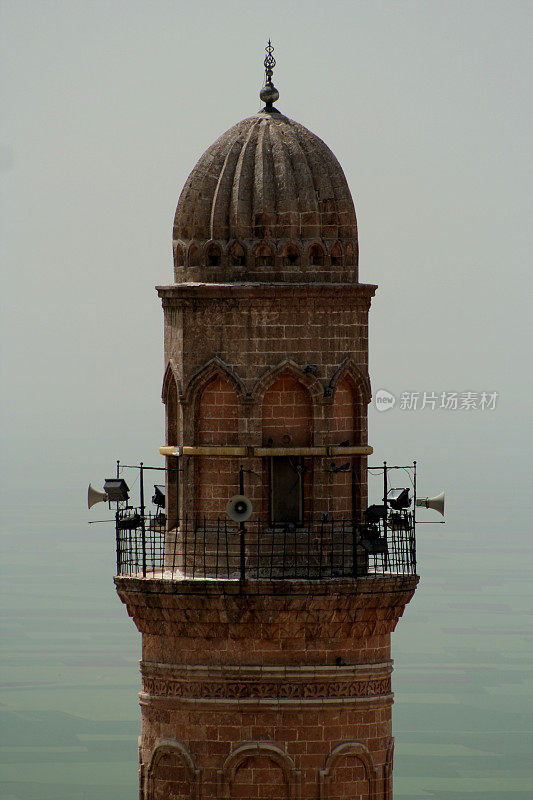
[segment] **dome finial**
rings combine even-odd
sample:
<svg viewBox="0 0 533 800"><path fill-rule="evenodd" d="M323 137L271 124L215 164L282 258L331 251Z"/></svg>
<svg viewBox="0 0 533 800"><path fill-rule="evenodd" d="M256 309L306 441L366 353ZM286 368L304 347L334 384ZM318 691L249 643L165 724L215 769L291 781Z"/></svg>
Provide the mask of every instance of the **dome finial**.
<svg viewBox="0 0 533 800"><path fill-rule="evenodd" d="M272 104L279 98L279 92L273 84L272 82L273 68L275 67L276 63L275 59L272 54L274 49L269 38L267 47L265 49L267 54L264 60L265 74L265 84L260 93L260 99L266 104L263 111L267 112L276 111Z"/></svg>

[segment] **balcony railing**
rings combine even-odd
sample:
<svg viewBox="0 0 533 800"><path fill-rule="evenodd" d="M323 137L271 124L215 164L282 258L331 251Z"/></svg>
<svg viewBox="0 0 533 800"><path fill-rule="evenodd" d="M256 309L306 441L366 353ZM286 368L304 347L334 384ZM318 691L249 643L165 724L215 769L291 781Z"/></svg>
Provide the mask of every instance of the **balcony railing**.
<svg viewBox="0 0 533 800"><path fill-rule="evenodd" d="M273 528L261 520L251 520L241 527L227 518L205 519L184 519L179 527L166 532L164 514L141 514L139 509L120 509L116 516L117 574L122 576L153 577L164 579L275 580L293 579L316 580L366 576L409 575L416 573L416 549L412 514L406 511L392 513L370 524L355 524L350 520L331 520L321 517L302 526L288 525Z"/></svg>

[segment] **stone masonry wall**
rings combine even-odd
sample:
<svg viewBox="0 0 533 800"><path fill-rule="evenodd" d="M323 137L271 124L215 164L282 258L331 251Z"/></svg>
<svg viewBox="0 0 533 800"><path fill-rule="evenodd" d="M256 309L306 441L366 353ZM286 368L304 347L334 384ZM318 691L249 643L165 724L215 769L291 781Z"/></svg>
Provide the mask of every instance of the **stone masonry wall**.
<svg viewBox="0 0 533 800"><path fill-rule="evenodd" d="M177 388L180 425L167 420L167 432L177 431L177 441L166 440L168 444L237 444L243 446L263 446L270 439L281 444L332 445L347 441L352 445L367 444L367 404L371 396L368 375L368 310L375 287L356 285L301 286L244 285L224 286L184 284L159 288L165 311L165 359L172 368L172 379L163 391L165 401L173 383ZM306 459L305 513L329 512L351 518L354 497L360 514L366 498L366 458L350 459L351 473L333 473L326 459ZM238 462L199 459L184 460L181 502L183 513L223 515L226 502L237 487ZM245 492L252 500L257 514L267 515L267 460L240 459L247 473ZM271 397L277 380L293 385L274 415ZM305 430L294 435L292 413L298 413ZM223 391L214 392L212 382L216 379L225 381ZM174 413L174 402L167 402L167 416ZM298 403L290 402L290 392L299 394ZM177 517L169 508L169 519Z"/></svg>
<svg viewBox="0 0 533 800"><path fill-rule="evenodd" d="M141 709L142 729L140 754L141 796L144 800L181 800L187 798L246 800L269 798L390 800L391 792L392 758L390 635L416 587L416 576L333 581L293 582L170 581L116 578L117 590L143 636Z"/></svg>

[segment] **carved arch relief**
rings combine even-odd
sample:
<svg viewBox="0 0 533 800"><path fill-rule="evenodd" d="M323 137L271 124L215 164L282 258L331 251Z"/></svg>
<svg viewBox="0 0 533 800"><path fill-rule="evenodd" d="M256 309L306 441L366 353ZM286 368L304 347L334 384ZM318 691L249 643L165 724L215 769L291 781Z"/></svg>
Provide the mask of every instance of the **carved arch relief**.
<svg viewBox="0 0 533 800"><path fill-rule="evenodd" d="M347 376L351 378L361 398L362 402L368 405L370 403L372 395L371 390L370 380L367 369L357 364L353 357L349 356L342 362L331 378L330 385L334 392L338 383Z"/></svg>
<svg viewBox="0 0 533 800"><path fill-rule="evenodd" d="M176 792L182 787L183 800L200 800L201 770L196 768L192 757L185 745L175 740L160 740L154 749L146 775L146 800L167 800L171 790L176 798L181 798ZM175 780L171 779L174 772Z"/></svg>
<svg viewBox="0 0 533 800"><path fill-rule="evenodd" d="M239 747L227 757L221 770L218 771L218 800L232 800L232 790L240 769L246 768L246 763L252 759L267 759L277 767L283 777L285 792L285 797L280 796L278 800L301 800L301 772L295 768L294 762L289 755L274 744L263 742L253 742Z"/></svg>
<svg viewBox="0 0 533 800"><path fill-rule="evenodd" d="M324 392L323 387L319 379L312 373L307 373L295 362L291 359L284 359L276 365L263 374L256 382L251 393L252 399L257 402L262 401L266 392L277 379L286 373L289 374L302 384L309 392L315 401L322 398Z"/></svg>
<svg viewBox="0 0 533 800"><path fill-rule="evenodd" d="M162 402L166 404L169 391L174 383L179 401L181 402L182 396L181 382L179 376L179 372L175 361L171 358L168 362L164 373L161 394Z"/></svg>
<svg viewBox="0 0 533 800"><path fill-rule="evenodd" d="M195 373L188 383L184 393L183 402L189 403L192 400L196 399L200 396L207 385L211 382L213 378L218 376L226 379L235 391L240 401L247 395L245 387L237 373L233 370L219 358L215 356L211 359L199 370Z"/></svg>
<svg viewBox="0 0 533 800"><path fill-rule="evenodd" d="M371 753L364 744L357 742L344 742L335 747L327 758L325 764L324 769L320 770L319 776L320 800L337 800L336 796L332 794L332 785L335 778L335 771L342 761L351 761L356 764L359 762L363 768L368 789L366 795L360 796L362 800L377 800L377 771Z"/></svg>

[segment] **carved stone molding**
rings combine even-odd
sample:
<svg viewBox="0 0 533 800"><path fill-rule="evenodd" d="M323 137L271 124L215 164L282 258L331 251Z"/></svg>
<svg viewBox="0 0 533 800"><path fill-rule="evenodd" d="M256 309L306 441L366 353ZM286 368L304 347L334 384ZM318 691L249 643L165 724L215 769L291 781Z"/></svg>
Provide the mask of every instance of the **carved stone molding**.
<svg viewBox="0 0 533 800"><path fill-rule="evenodd" d="M388 663L377 665L373 668L367 665L352 667L301 668L249 667L195 667L159 665L145 663L141 664L143 693L148 697L162 697L207 700L293 700L377 698L391 695L391 667Z"/></svg>

